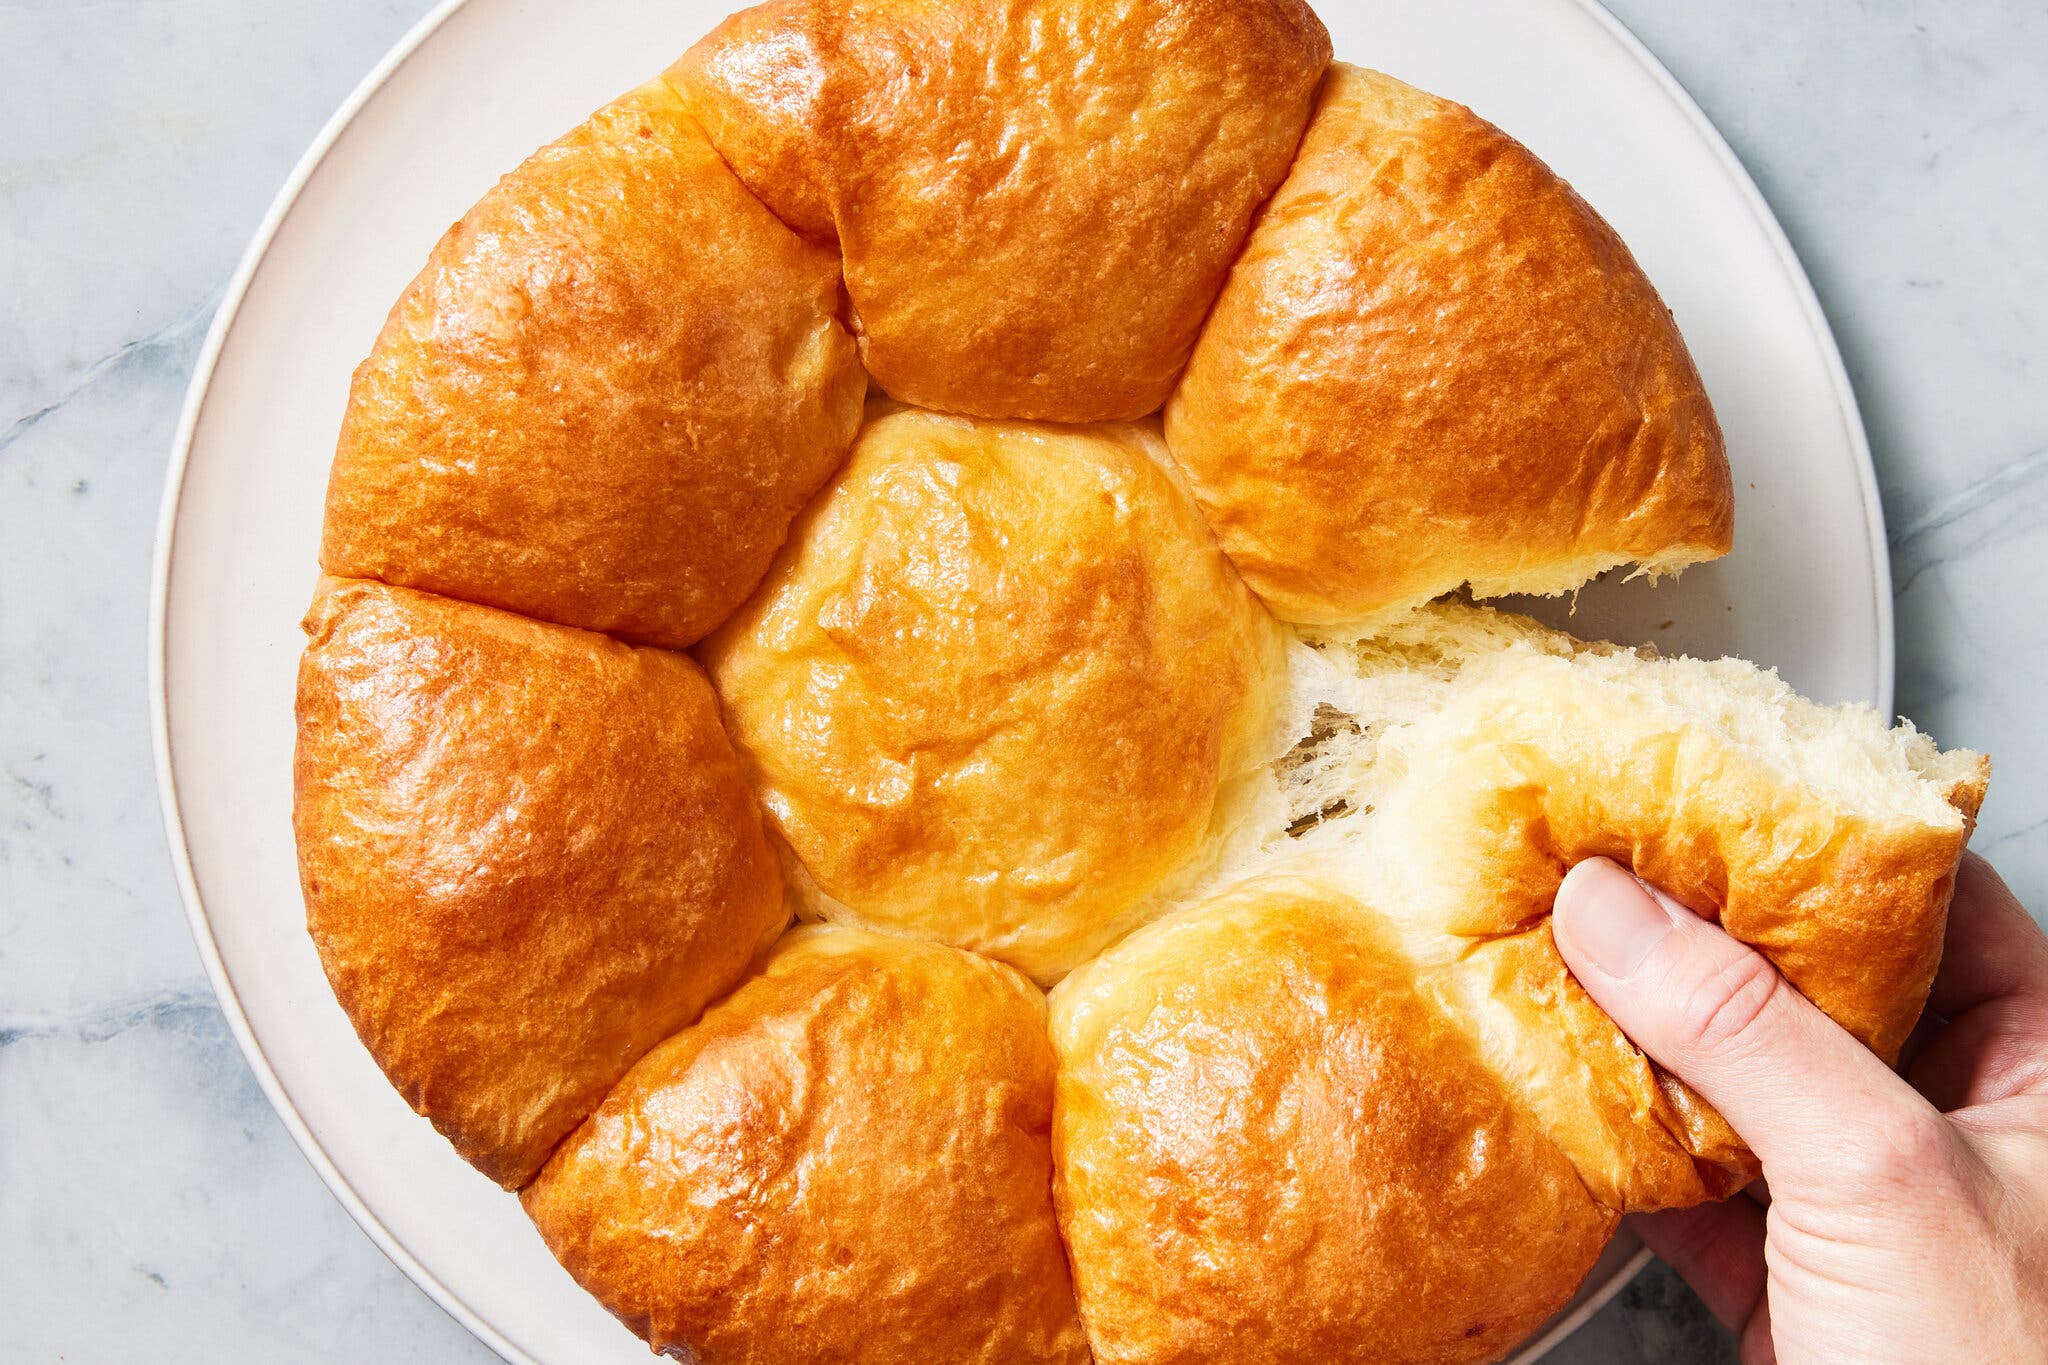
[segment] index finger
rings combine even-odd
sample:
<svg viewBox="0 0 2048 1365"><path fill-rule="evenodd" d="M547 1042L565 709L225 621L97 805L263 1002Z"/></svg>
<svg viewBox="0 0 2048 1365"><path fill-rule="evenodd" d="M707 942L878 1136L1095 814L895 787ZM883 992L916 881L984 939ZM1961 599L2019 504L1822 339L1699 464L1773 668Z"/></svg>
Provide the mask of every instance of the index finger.
<svg viewBox="0 0 2048 1365"><path fill-rule="evenodd" d="M1933 983L1927 1007L1950 1020L1988 1001L2031 995L2048 999L2048 938L1989 864L1975 852L1963 852L1949 913L1943 959Z"/></svg>

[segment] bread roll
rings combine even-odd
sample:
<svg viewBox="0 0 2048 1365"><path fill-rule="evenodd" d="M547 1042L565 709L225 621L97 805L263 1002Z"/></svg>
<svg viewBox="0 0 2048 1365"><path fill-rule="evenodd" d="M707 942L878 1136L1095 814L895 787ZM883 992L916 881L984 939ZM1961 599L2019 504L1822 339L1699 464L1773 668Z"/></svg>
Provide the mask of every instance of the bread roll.
<svg viewBox="0 0 2048 1365"><path fill-rule="evenodd" d="M324 581L305 620L309 643L300 665L294 819L309 928L337 998L392 1084L488 1177L517 1188L643 1052L687 1022L737 978L756 947L786 920L776 862L703 676L687 658L380 583Z"/></svg>
<svg viewBox="0 0 2048 1365"><path fill-rule="evenodd" d="M1361 900L1394 936L1431 1005L1461 1026L1519 1103L1538 1116L1597 1198L1622 1211L1688 1204L1730 1193L1755 1175L1754 1159L1710 1106L1647 1061L1572 979L1549 937L1549 906L1569 864L1597 854L1621 860L1764 952L1809 998L1889 1061L1920 1013L1941 949L1952 876L1988 775L1981 755L1941 751L1907 725L1892 729L1866 707L1827 708L1800 698L1773 675L1736 660L1665 659L1611 646L1588 646L1516 616L1444 603L1364 640L1341 630L1307 634L1291 660L1283 731L1299 738L1270 773L1204 888L1277 871L1311 879Z"/></svg>
<svg viewBox="0 0 2048 1365"><path fill-rule="evenodd" d="M857 0L778 0L731 17L678 63L670 77L690 93L719 149L745 182L794 228L840 247L867 368L892 396L927 407L991 417L1079 422L1135 418L1159 409L1242 242L1251 213L1285 175L1330 51L1326 30L1301 0Z"/></svg>
<svg viewBox="0 0 2048 1365"><path fill-rule="evenodd" d="M1060 1062L1054 1135L1059 1213L1096 1365L1475 1361L1499 1357L1566 1301L1607 1242L1618 1216L1589 1196L1568 1160L1456 1028L1417 989L1417 972L1390 935L1339 892L1285 879L1256 883L1145 929L1068 978L1053 995L1052 1031Z"/></svg>
<svg viewBox="0 0 2048 1365"><path fill-rule="evenodd" d="M1051 1204L1049 1141L1054 1067L1039 992L1006 967L943 946L816 926L786 935L758 974L639 1064L521 1195L545 1241L581 1283L657 1350L706 1365L779 1365L783 1362L1086 1362L1087 1358Z"/></svg>
<svg viewBox="0 0 2048 1365"><path fill-rule="evenodd" d="M798 510L839 463L859 421L864 383L853 342L839 322L838 262L831 252L799 242L732 177L671 88L657 81L617 101L510 173L453 227L394 308L370 356L357 371L330 479L321 562L333 574L381 579L655 644L686 646L720 622L757 583Z"/></svg>
<svg viewBox="0 0 2048 1365"><path fill-rule="evenodd" d="M995 956L1047 981L1129 928L1156 887L1197 851L1231 782L1254 766L1279 679L1279 630L1238 580L1167 468L1155 424L1083 429L985 422L907 411L883 415L864 431L846 468L799 525L760 593L707 644L704 654L737 742L774 823L807 872L797 887L815 915L934 938Z"/></svg>
<svg viewBox="0 0 2048 1365"><path fill-rule="evenodd" d="M1654 574L1726 553L1731 543L1733 493L1720 433L1705 391L1668 312L1619 239L1591 209L1529 151L1467 110L1374 72L1334 65L1292 171L1257 221L1166 412L1166 437L1221 541L1250 584L1282 618L1313 623L1383 620L1468 582L1475 596L1566 592L1608 568L1633 561Z"/></svg>

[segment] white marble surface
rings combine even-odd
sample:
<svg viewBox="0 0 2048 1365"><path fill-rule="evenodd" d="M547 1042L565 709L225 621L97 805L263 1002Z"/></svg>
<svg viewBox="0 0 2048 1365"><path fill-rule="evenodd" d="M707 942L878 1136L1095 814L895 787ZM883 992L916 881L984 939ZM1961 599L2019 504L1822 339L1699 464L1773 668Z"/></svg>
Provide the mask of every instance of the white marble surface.
<svg viewBox="0 0 2048 1365"><path fill-rule="evenodd" d="M429 0L31 0L0 5L0 941L0 1358L27 1361L448 1361L489 1356L398 1273L348 1220L292 1146L245 1068L199 971L167 865L149 762L144 647L149 547L171 427L206 324L242 246L295 157L338 101ZM2048 679L2048 45L2048 10L2035 0L1621 0L1613 6L1701 101L1762 185L1806 263L1845 351L1876 449L1897 578L1900 707L1945 742L1991 750L1999 767L1978 840L2037 911L2048 907L2048 735L2035 710ZM1728 1346L1672 1277L1653 1270L1552 1358L1565 1362L1727 1360Z"/></svg>

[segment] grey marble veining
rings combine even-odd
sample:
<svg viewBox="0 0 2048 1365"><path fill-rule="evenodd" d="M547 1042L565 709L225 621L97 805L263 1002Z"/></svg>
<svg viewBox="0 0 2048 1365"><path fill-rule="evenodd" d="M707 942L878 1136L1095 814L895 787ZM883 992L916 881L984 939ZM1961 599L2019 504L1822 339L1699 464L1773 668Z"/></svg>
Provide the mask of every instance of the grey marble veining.
<svg viewBox="0 0 2048 1365"><path fill-rule="evenodd" d="M446 1361L490 1358L357 1231L293 1147L247 1071L199 970L166 861L150 769L143 651L150 544L165 458L181 395L224 281L278 184L329 112L428 3L331 0L35 0L0 6L0 1356L27 1361ZM2048 905L2048 741L2036 715L2048 661L2048 85L2048 10L2032 0L1757 0L1709 5L1621 0L1612 6L1700 100L1757 178L1801 253L1841 341L1875 445L1897 582L1900 708L1943 740L1992 750L2000 764L1978 839L2037 912ZM1552 1358L1564 1361L1726 1361L1729 1345L1675 1278L1653 1269Z"/></svg>
<svg viewBox="0 0 2048 1365"><path fill-rule="evenodd" d="M1840 344L1873 445L1892 551L1898 648L1898 709L1942 740L1995 754L1994 786L1973 845L1994 859L2037 916L2048 906L2048 727L2040 723L2042 687L2048 680L2048 262L2048 78L2048 7L2031 0L1831 0L1753 0L1704 6L1664 0L1621 0L1611 6L1702 104L1756 179L1800 254Z"/></svg>

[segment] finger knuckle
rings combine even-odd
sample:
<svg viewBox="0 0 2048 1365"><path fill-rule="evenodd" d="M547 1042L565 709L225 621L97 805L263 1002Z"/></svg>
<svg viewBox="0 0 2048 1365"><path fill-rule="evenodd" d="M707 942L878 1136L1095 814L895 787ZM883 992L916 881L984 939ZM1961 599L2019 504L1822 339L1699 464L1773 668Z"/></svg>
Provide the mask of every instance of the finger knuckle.
<svg viewBox="0 0 2048 1365"><path fill-rule="evenodd" d="M2022 1004L2006 1012L1989 1016L1989 1025L1976 1053L1975 1075L1965 1103L1978 1104L2018 1095L2048 1093L2048 1009L2036 1009Z"/></svg>
<svg viewBox="0 0 2048 1365"><path fill-rule="evenodd" d="M1766 959L1752 950L1733 957L1695 983L1679 1004L1679 1025L1684 1046L1696 1053L1717 1057L1742 1047L1786 984Z"/></svg>
<svg viewBox="0 0 2048 1365"><path fill-rule="evenodd" d="M1908 1112L1894 1116L1883 1124L1844 1135L1837 1159L1838 1176L1849 1190L1925 1189L1945 1186L1952 1173L1951 1136L1947 1124L1936 1115Z"/></svg>

